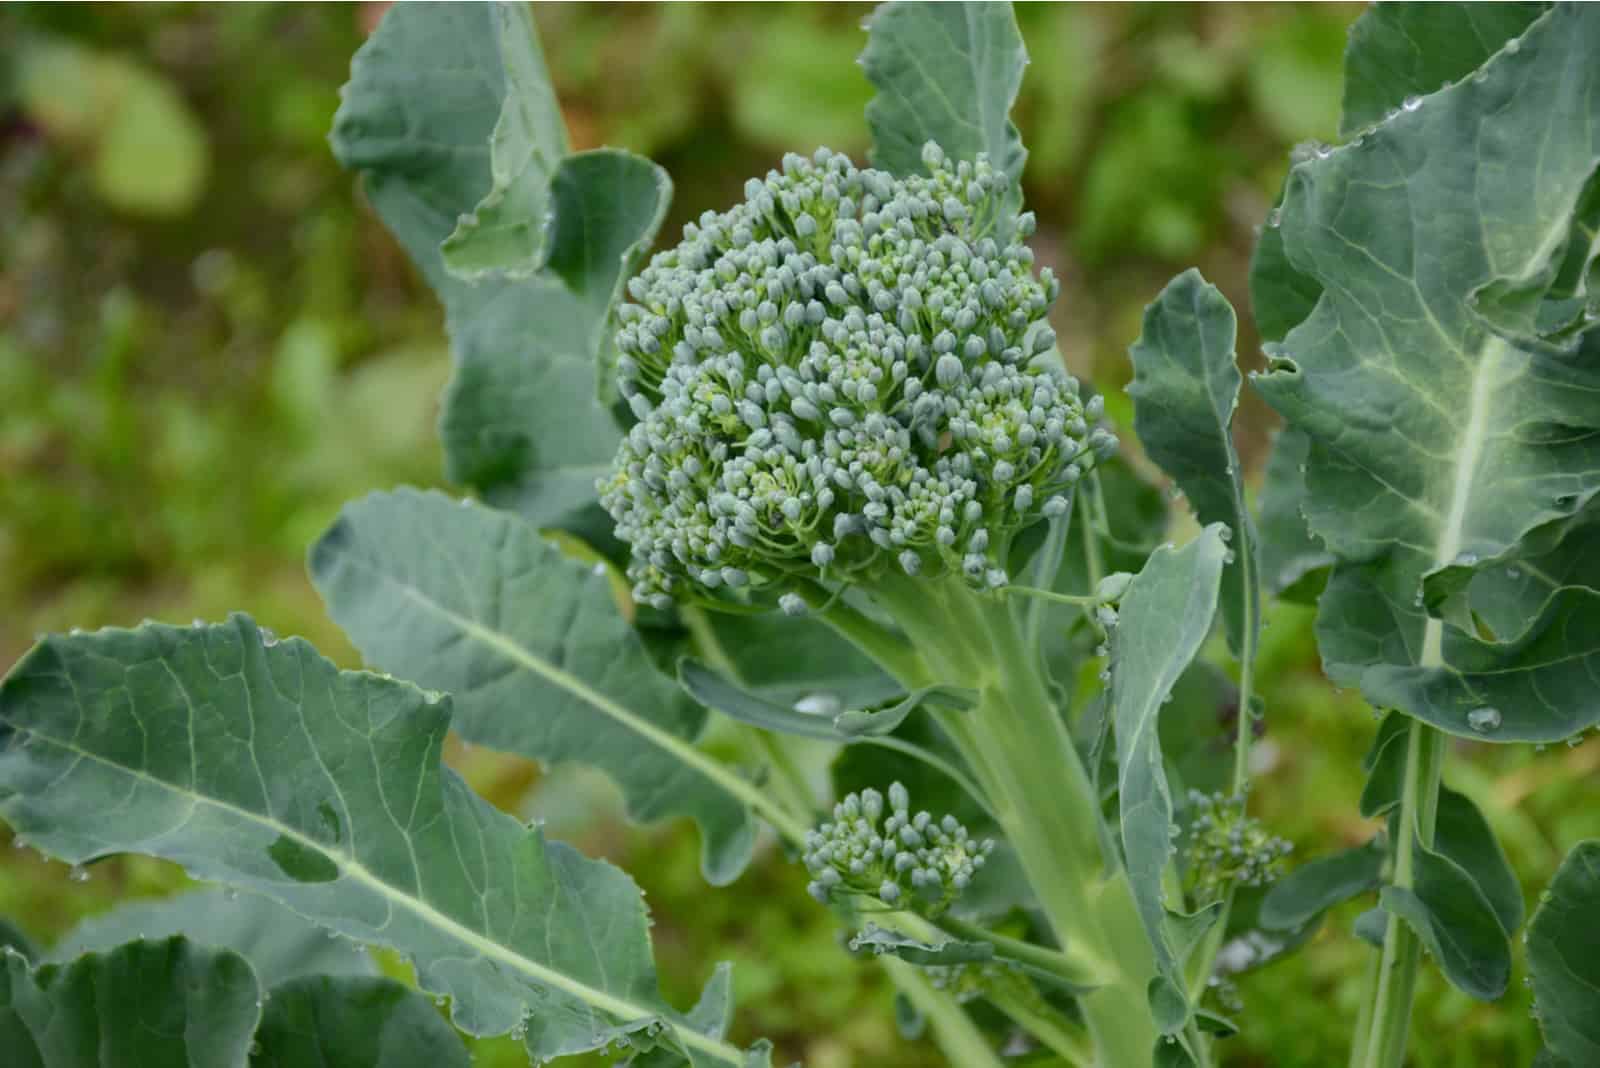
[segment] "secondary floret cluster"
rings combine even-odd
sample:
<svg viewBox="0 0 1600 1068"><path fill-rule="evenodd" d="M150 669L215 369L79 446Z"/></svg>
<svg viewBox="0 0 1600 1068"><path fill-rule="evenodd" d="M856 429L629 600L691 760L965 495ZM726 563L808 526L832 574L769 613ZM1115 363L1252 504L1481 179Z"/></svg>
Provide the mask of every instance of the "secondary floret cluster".
<svg viewBox="0 0 1600 1068"><path fill-rule="evenodd" d="M820 902L827 903L837 895L858 895L877 899L887 905L916 905L934 913L948 906L985 864L995 845L992 839L974 840L960 822L948 814L938 821L927 811L910 812L908 791L897 782L889 787L887 816L884 795L873 789L847 795L833 810L833 819L806 834L802 859L812 877L807 890Z"/></svg>
<svg viewBox="0 0 1600 1068"><path fill-rule="evenodd" d="M747 183L745 201L722 214L707 212L630 283L617 338L619 387L638 419L598 488L620 538L632 545L635 596L663 607L674 593L782 585L786 578L867 580L889 566L911 574L955 572L981 588L1007 582L1000 555L1011 531L1068 507L1064 493L1116 439L1090 426L1101 414L1097 401L1080 404L1077 384L1059 365L1045 316L1060 287L1047 268L1035 278L1025 238L1034 219L1008 210L1010 179L983 159L953 163L931 142L923 153L929 174L902 177L854 167L846 157L821 149L810 159L790 154L779 170Z"/></svg>
<svg viewBox="0 0 1600 1068"><path fill-rule="evenodd" d="M1229 886L1261 886L1273 881L1282 873L1283 863L1293 848L1290 842L1268 833L1258 819L1245 815L1244 798L1239 795L1209 794L1190 790L1189 799L1195 813L1190 825L1186 858L1192 887L1198 900L1204 902L1219 899Z"/></svg>

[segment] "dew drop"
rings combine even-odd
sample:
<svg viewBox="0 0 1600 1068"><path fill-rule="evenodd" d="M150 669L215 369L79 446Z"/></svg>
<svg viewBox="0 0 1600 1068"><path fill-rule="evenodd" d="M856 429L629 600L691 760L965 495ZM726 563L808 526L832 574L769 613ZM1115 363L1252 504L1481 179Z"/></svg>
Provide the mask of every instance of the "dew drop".
<svg viewBox="0 0 1600 1068"><path fill-rule="evenodd" d="M1521 45L1520 39L1513 38L1506 43L1503 50L1507 55L1515 55L1520 51Z"/></svg>
<svg viewBox="0 0 1600 1068"><path fill-rule="evenodd" d="M1282 208L1281 207L1274 207L1269 213L1267 217L1267 225L1272 228L1276 228L1280 225L1282 216Z"/></svg>
<svg viewBox="0 0 1600 1068"><path fill-rule="evenodd" d="M835 695L824 693L818 693L803 697L794 703L794 710L802 713L823 716L837 715L841 710L841 703Z"/></svg>
<svg viewBox="0 0 1600 1068"><path fill-rule="evenodd" d="M1475 731L1481 733L1488 733L1498 729L1502 721L1501 713L1493 707L1484 706L1470 711L1467 716L1468 725Z"/></svg>
<svg viewBox="0 0 1600 1068"><path fill-rule="evenodd" d="M239 895L237 889L229 887L224 890L224 899L229 902L237 901Z"/></svg>
<svg viewBox="0 0 1600 1068"><path fill-rule="evenodd" d="M14 850L21 851L26 850L29 846L29 841L26 836L19 834L13 838L12 847Z"/></svg>
<svg viewBox="0 0 1600 1068"><path fill-rule="evenodd" d="M79 883L86 883L90 879L90 874L86 868L80 865L74 865L69 872L69 878L72 882Z"/></svg>
<svg viewBox="0 0 1600 1068"><path fill-rule="evenodd" d="M1422 101L1420 96L1414 95L1405 98L1402 105L1405 111L1409 112L1414 111L1419 107Z"/></svg>
<svg viewBox="0 0 1600 1068"><path fill-rule="evenodd" d="M1507 568L1506 573L1507 577L1514 580L1521 578L1521 572L1516 568Z"/></svg>
<svg viewBox="0 0 1600 1068"><path fill-rule="evenodd" d="M1468 552L1462 552L1456 556L1452 562L1456 566L1471 567L1477 563L1479 558L1476 554Z"/></svg>

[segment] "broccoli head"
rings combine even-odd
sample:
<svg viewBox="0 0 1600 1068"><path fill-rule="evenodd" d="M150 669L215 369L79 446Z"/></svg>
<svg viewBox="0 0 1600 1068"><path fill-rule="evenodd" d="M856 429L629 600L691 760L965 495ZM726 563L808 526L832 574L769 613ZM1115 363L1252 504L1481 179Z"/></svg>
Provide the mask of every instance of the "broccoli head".
<svg viewBox="0 0 1600 1068"><path fill-rule="evenodd" d="M746 200L724 213L707 212L630 283L617 338L619 387L637 419L598 490L620 538L631 545L634 596L660 606L686 594L724 598L730 588L780 595L798 579L867 584L890 567L911 574L957 574L979 589L1005 585L1004 549L1016 529L1067 509L1066 491L1115 439L1090 427L1099 407L1080 403L1077 383L1059 364L1045 316L1060 287L1047 268L1035 277L1026 237L1034 219L1007 212L1009 179L984 160L952 162L931 142L923 152L927 175L898 176L853 166L847 157L820 148L811 159L790 154L780 170L746 183ZM804 608L792 590L780 600L788 611Z"/></svg>

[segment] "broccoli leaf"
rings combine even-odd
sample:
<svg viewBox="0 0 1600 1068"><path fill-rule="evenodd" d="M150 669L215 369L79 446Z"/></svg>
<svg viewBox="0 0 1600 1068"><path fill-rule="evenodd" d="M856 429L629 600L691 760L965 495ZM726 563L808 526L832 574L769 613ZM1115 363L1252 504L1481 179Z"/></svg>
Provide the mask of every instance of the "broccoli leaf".
<svg viewBox="0 0 1600 1068"><path fill-rule="evenodd" d="M1330 676L1361 685L1368 698L1458 734L1502 740L1552 740L1600 719L1600 701L1564 701L1600 649L1600 597L1588 588L1555 592L1526 633L1501 643L1427 616L1420 602L1423 578L1438 568L1516 555L1530 531L1579 512L1600 487L1600 420L1592 403L1600 368L1517 347L1482 327L1470 306L1470 295L1494 279L1519 277L1568 231L1594 164L1588 141L1600 138L1600 85L1565 75L1600 43L1600 16L1577 7L1549 12L1471 77L1414 102L1349 145L1307 158L1291 171L1280 228L1293 267L1326 286L1312 314L1273 349L1274 369L1256 384L1288 421L1310 437L1304 505L1310 528L1340 560L1321 602L1319 641Z"/></svg>
<svg viewBox="0 0 1600 1068"><path fill-rule="evenodd" d="M452 998L453 1022L470 1034L498 1034L526 1027L525 1045L535 1059L591 1050L623 1038L693 1050L702 1064L746 1064L747 1054L689 1025L659 997L649 945L647 916L636 884L611 865L587 859L491 807L439 762L449 722L449 701L393 679L338 670L301 639L276 640L237 614L224 624L177 627L160 625L44 639L0 683L0 816L42 850L74 864L121 851L144 852L180 863L197 877L262 894L351 939L391 946L410 957L421 990Z"/></svg>
<svg viewBox="0 0 1600 1068"><path fill-rule="evenodd" d="M1527 953L1537 1011L1550 1054L1572 1068L1600 1062L1600 928L1594 921L1600 910L1600 839L1579 842L1565 858L1535 912L1527 932Z"/></svg>
<svg viewBox="0 0 1600 1068"><path fill-rule="evenodd" d="M1404 106L1406 99L1432 92L1475 71L1510 39L1518 36L1549 6L1541 3L1432 3L1402 2L1371 5L1351 27L1345 57L1345 85L1340 135L1349 136L1378 123Z"/></svg>
<svg viewBox="0 0 1600 1068"><path fill-rule="evenodd" d="M702 868L709 880L722 885L736 877L748 860L754 837L742 779L695 746L707 714L654 669L638 636L620 614L607 576L564 556L519 517L429 492L403 490L370 496L348 504L310 553L311 574L331 613L371 664L455 697L457 731L471 741L548 762L577 761L603 769L621 786L631 817L645 822L684 814L697 820L704 833Z"/></svg>
<svg viewBox="0 0 1600 1068"><path fill-rule="evenodd" d="M923 173L922 148L933 140L952 158L970 160L985 152L994 168L1007 174L1013 182L1012 211L1021 203L1020 178L1028 154L1010 114L1028 57L1010 3L951 3L898 2L881 5L868 22L869 38L860 63L877 92L865 111L874 142L872 165L898 174Z"/></svg>
<svg viewBox="0 0 1600 1068"><path fill-rule="evenodd" d="M1235 358L1236 318L1226 298L1193 268L1175 278L1145 310L1141 335L1128 351L1135 375L1127 390L1134 403L1136 432L1148 455L1171 476L1187 497L1200 523L1226 523L1236 539L1234 557L1223 572L1222 607L1231 646L1236 653L1255 643L1260 627L1260 592L1257 577L1256 532L1245 498L1242 470L1230 429L1242 379Z"/></svg>
<svg viewBox="0 0 1600 1068"><path fill-rule="evenodd" d="M911 713L924 703L961 708L971 706L976 695L959 687L936 685L920 688L880 708L810 711L773 701L746 690L696 660L683 659L678 666L678 680L685 692L699 702L742 722L769 731L838 742L888 734L900 726Z"/></svg>
<svg viewBox="0 0 1600 1068"><path fill-rule="evenodd" d="M1309 531L1302 511L1305 486L1303 471L1309 447L1307 436L1287 426L1278 433L1272 447L1263 482L1260 504L1260 566L1265 587L1273 595L1296 601L1315 600L1304 596L1305 587L1312 587L1314 593L1320 593L1319 573L1324 583L1333 558Z"/></svg>
<svg viewBox="0 0 1600 1068"><path fill-rule="evenodd" d="M164 941L135 941L99 954L88 954L68 964L48 964L31 971L26 958L8 949L0 951L0 1049L5 1051L7 1068L88 1068L105 1065L135 1065L148 1068L241 1068L246 1064L261 1011L259 986L246 961L230 951L208 949L174 936Z"/></svg>
<svg viewBox="0 0 1600 1068"><path fill-rule="evenodd" d="M390 979L373 977L306 975L271 988L250 1061L251 1068L300 1068L309 1064L332 1068L469 1068L471 1058L454 1030L426 997Z"/></svg>
<svg viewBox="0 0 1600 1068"><path fill-rule="evenodd" d="M1506 933L1477 883L1454 861L1417 843L1412 887L1385 886L1379 894L1383 909L1411 926L1437 962L1448 981L1478 1000L1493 1001L1505 992L1511 969L1510 947Z"/></svg>
<svg viewBox="0 0 1600 1068"><path fill-rule="evenodd" d="M1378 838L1365 844L1309 862L1276 882L1262 900L1259 915L1261 926L1277 931L1301 928L1332 908L1361 894L1378 888L1386 852Z"/></svg>
<svg viewBox="0 0 1600 1068"><path fill-rule="evenodd" d="M194 944L228 949L248 961L262 985L269 988L300 976L316 974L364 976L375 973L373 960L360 944L341 940L266 897L211 888L189 891L166 899L129 901L110 911L85 919L50 949L49 960L66 963L88 952L108 952L133 939L160 939L181 933Z"/></svg>
<svg viewBox="0 0 1600 1068"><path fill-rule="evenodd" d="M446 269L469 282L498 274L510 277L528 277L545 265L549 185L556 166L569 150L563 116L553 90L528 7L519 3L492 5L504 82L504 99L489 141L491 187L471 213L461 216L454 230L440 247Z"/></svg>
<svg viewBox="0 0 1600 1068"><path fill-rule="evenodd" d="M440 414L447 478L476 488L490 503L520 511L536 524L561 526L602 545L610 528L595 502L594 480L607 471L620 435L606 401L611 339L616 292L654 236L671 190L665 172L647 160L611 149L568 156L543 78L543 61L524 5L396 4L355 58L331 137L336 155L347 168L363 173L369 199L444 303L456 368ZM448 271L439 245L492 190L491 140L503 111L514 114L529 159L487 223L480 214L477 236L451 245L458 265L472 253L498 264L506 257L482 251L484 242L509 236L537 186L553 219L532 219L524 244L538 236L545 269L528 274L529 251L523 247L515 277L491 277L472 285ZM502 138L500 155L514 150Z"/></svg>
<svg viewBox="0 0 1600 1068"><path fill-rule="evenodd" d="M1345 86L1341 135L1349 137L1402 108L1409 98L1421 96L1470 75L1509 39L1521 34L1546 5L1391 2L1371 5L1352 26L1344 60ZM1251 308L1260 334L1267 341L1278 341L1310 315L1321 292L1321 283L1295 270L1287 260L1277 222L1282 197L1260 233L1250 267ZM1313 148L1300 149L1301 158Z"/></svg>
<svg viewBox="0 0 1600 1068"><path fill-rule="evenodd" d="M1163 703L1209 634L1218 606L1219 585L1228 550L1219 524L1214 524L1183 549L1162 548L1153 553L1124 596L1112 636L1110 701L1116 740L1121 835L1128 874L1144 925L1153 945L1160 974L1152 983L1150 995L1159 1028L1169 1034L1182 1028L1190 1012L1181 965L1168 938L1163 881L1173 852L1172 827L1173 809L1158 732L1158 720Z"/></svg>

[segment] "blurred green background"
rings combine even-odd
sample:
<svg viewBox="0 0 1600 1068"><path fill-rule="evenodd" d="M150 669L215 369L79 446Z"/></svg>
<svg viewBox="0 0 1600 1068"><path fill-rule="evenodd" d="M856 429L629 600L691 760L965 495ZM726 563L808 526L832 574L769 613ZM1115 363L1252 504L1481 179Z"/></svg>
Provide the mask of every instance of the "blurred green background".
<svg viewBox="0 0 1600 1068"><path fill-rule="evenodd" d="M442 468L432 420L449 365L437 307L324 142L351 55L383 12L381 5L158 5L13 5L0 8L0 668L11 665L39 631L248 611L280 633L302 633L342 664L357 663L304 577L303 550L348 497L397 483L438 484ZM1055 322L1070 363L1110 395L1112 414L1128 426L1126 345L1137 335L1140 310L1172 273L1195 263L1244 311L1249 251L1296 142L1335 135L1342 51L1357 6L1021 6L1019 16L1032 58L1016 115L1031 154L1024 184L1040 223L1035 249L1065 280ZM668 227L737 198L744 179L821 142L864 158L861 5L551 5L535 10L576 148L617 144L657 158L678 186ZM812 1068L940 1063L932 1047L896 1035L882 974L853 962L782 856L769 853L730 892L706 892L688 828L629 829L616 821L614 799L588 776L538 771L488 752L455 750L450 759L498 805L545 816L554 831L628 867L649 895L665 988L683 1004L719 959L736 962L740 1038L765 1034ZM1275 608L1261 667L1270 723L1258 793L1261 812L1308 857L1372 833L1354 810L1372 715L1321 678L1306 609ZM1600 832L1600 745L1537 752L1461 743L1447 777L1487 808L1531 894L1547 879L1566 844ZM1228 1065L1342 1065L1367 952L1349 936L1350 906L1297 958L1241 980L1245 1033L1222 1047ZM184 876L158 861L115 860L81 881L27 849L0 850L0 911L41 941L125 897L169 892ZM1522 983L1499 1008L1477 1005L1430 976L1421 997L1414 1064L1433 1066L1527 1065L1536 1046ZM1241 411L1241 448L1259 471L1273 418L1250 396ZM482 1063L516 1065L520 1054L507 1043L481 1043ZM1247 323L1239 347L1246 364L1260 359Z"/></svg>

